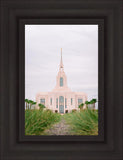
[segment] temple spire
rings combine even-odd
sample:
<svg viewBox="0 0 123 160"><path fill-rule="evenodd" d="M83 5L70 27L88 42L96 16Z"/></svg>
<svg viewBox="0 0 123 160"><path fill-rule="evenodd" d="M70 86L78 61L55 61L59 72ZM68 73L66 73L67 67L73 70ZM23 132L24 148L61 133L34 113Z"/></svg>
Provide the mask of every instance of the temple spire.
<svg viewBox="0 0 123 160"><path fill-rule="evenodd" d="M62 47L61 49L61 57L60 66L60 70L63 70L63 66L62 55Z"/></svg>

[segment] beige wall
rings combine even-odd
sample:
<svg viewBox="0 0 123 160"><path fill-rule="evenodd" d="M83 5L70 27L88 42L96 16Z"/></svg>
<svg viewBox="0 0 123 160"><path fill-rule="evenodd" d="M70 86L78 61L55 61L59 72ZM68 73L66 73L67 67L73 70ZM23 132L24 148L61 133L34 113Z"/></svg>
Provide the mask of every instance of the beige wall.
<svg viewBox="0 0 123 160"><path fill-rule="evenodd" d="M59 113L59 97L62 96L64 97L64 111L67 110L69 111L67 112L71 112L74 109L78 110L79 109L78 106L78 97L80 100L80 97L83 101L84 104L87 99L87 95L82 93L76 92L49 92L47 93L39 93L36 97L37 104L41 103L40 102L40 99L45 99L45 105L47 109L50 109L54 111L55 113L55 110L58 110ZM56 108L56 98L58 98L58 108ZM67 108L65 108L65 97L67 100ZM52 105L50 104L50 100L52 97ZM72 106L71 103L71 97L73 100ZM85 105L84 108L86 107ZM37 108L38 110L38 107Z"/></svg>

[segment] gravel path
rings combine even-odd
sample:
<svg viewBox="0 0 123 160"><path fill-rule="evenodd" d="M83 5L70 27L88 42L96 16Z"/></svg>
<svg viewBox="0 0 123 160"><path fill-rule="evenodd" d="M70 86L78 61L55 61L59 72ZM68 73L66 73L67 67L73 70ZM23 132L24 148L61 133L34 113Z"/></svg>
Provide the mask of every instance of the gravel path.
<svg viewBox="0 0 123 160"><path fill-rule="evenodd" d="M49 129L48 129L44 132L48 135L71 135L70 132L70 127L66 122L64 118L62 117L60 122L59 122L55 124Z"/></svg>

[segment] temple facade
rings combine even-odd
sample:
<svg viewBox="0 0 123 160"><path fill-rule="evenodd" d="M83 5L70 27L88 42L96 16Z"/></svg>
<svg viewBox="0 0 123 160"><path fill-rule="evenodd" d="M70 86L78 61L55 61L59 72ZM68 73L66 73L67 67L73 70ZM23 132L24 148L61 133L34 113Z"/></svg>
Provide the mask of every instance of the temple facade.
<svg viewBox="0 0 123 160"><path fill-rule="evenodd" d="M62 48L61 51L61 57L59 71L56 78L56 85L54 89L50 92L39 92L36 96L36 101L37 103L36 108L39 109L38 104L40 103L46 106L46 108L52 110L53 112L57 112L62 114L70 112L75 109L78 110L79 110L78 106L82 103L86 103L85 102L87 99L87 94L82 92L74 92L68 87L67 82L67 78L65 73L64 70L63 62L62 57ZM86 107L84 104L84 108Z"/></svg>

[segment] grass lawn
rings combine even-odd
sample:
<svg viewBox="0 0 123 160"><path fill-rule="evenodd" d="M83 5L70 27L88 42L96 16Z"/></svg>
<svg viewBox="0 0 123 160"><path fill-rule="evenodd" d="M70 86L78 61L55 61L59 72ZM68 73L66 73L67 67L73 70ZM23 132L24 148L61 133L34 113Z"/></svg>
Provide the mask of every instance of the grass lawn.
<svg viewBox="0 0 123 160"><path fill-rule="evenodd" d="M64 114L64 117L67 122L67 123L71 125L71 133L74 135L98 135L98 112L99 111L95 110L85 109L87 110L83 110L79 112Z"/></svg>

